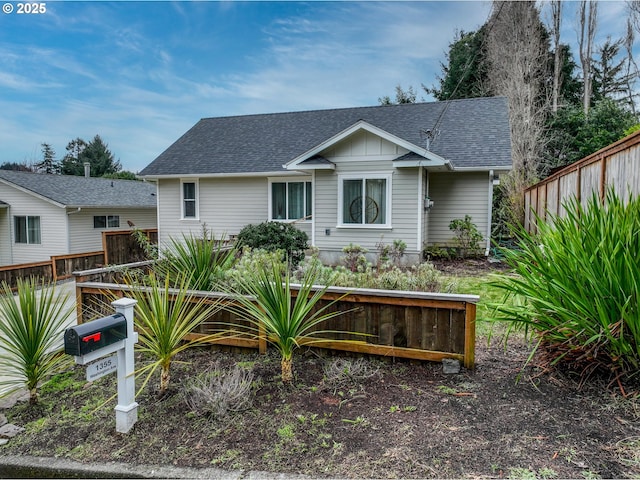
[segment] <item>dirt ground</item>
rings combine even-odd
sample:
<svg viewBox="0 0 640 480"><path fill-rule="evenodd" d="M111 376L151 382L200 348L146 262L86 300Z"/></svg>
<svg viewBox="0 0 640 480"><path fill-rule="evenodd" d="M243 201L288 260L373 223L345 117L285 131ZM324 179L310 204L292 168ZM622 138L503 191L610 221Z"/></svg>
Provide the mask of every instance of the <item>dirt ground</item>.
<svg viewBox="0 0 640 480"><path fill-rule="evenodd" d="M441 364L323 356L305 349L295 359L295 379L291 386L280 382L280 363L272 348L269 356L205 349L188 352L174 365L170 393L159 399L151 387L139 396L139 420L128 435L115 433L114 402L95 410L116 387L113 374L86 385L81 366L43 392L40 405L32 410L22 403L4 412L11 422L25 427L27 431L0 448L0 453L66 457L85 462L118 462L300 473L316 477L364 478L634 478L640 477L640 401L622 397L615 388L607 388L606 380L595 378L580 388L577 378L558 372L541 372L533 365L523 369L529 350L522 340L511 340L507 348L496 339L491 346L479 339L476 349L477 368L446 375ZM187 405L184 393L189 377L216 366L224 370L238 363L256 375L247 409L219 419L197 414ZM461 264L454 268L476 268Z"/></svg>

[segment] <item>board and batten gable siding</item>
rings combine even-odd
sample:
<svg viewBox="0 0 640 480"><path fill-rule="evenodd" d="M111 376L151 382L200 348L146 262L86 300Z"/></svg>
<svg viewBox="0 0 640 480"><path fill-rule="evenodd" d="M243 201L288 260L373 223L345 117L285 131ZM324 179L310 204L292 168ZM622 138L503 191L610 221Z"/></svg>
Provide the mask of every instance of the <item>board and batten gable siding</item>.
<svg viewBox="0 0 640 480"><path fill-rule="evenodd" d="M375 252L379 243L392 244L394 240L403 240L407 245L407 253L416 253L421 251L421 245L418 245L418 202L419 180L418 168L395 168L392 159L409 152L402 148L369 132L359 131L320 154L335 165L335 171L317 170L315 176L315 245L323 252L334 252L333 257L334 262L342 253L342 248L352 243L362 246L371 252ZM391 174L391 212L387 212L391 217L391 227L357 227L339 226L339 176L345 174L366 175L372 173Z"/></svg>
<svg viewBox="0 0 640 480"><path fill-rule="evenodd" d="M102 232L107 231L126 231L132 229L127 222L130 221L138 228L143 229L157 228L157 217L155 209L145 208L134 209L112 208L83 208L79 211L72 209L68 209L69 231L69 254L97 251L103 250L102 237ZM94 216L111 216L114 215L119 216L119 227L98 228L94 228Z"/></svg>
<svg viewBox="0 0 640 480"><path fill-rule="evenodd" d="M10 235L2 240L10 241L12 254L10 264L28 263L49 260L51 256L68 254L67 217L64 208L55 204L12 187L3 184L0 188L0 199L10 205L7 209ZM14 221L14 216L40 216L41 244L15 244Z"/></svg>
<svg viewBox="0 0 640 480"><path fill-rule="evenodd" d="M435 204L427 215L428 227L428 236L426 240L428 245L443 244L452 245L454 241L454 234L449 228L450 221L457 218L464 218L466 214L472 216L472 221L486 240L487 228L487 221L489 212L488 198L489 178L487 172L457 173L431 172L429 176L429 196Z"/></svg>
<svg viewBox="0 0 640 480"><path fill-rule="evenodd" d="M203 225L217 238L233 236L237 235L243 227L249 224L258 224L269 220L268 203L268 179L264 177L244 177L238 178L227 177L223 178L203 178L186 180L198 182L198 209L199 217L195 219L181 219L181 183L179 179L162 179L158 181L159 243L166 246L170 238L180 239L184 235L201 236ZM300 222L295 225L310 236L310 222ZM289 176L285 179L290 181L294 178Z"/></svg>

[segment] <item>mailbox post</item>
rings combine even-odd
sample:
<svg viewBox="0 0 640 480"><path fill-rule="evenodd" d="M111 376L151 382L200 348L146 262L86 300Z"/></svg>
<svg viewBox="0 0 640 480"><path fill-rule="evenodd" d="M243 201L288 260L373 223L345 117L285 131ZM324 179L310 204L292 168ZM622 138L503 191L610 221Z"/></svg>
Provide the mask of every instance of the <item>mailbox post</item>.
<svg viewBox="0 0 640 480"><path fill-rule="evenodd" d="M134 346L138 339L137 333L134 331L133 310L137 301L129 298L122 298L111 303L117 313L124 315L127 322L127 338L125 341L125 348L118 350L118 367L117 371L118 381L118 403L115 408L116 414L116 431L122 433L128 433L137 420L137 411L138 405L135 401Z"/></svg>
<svg viewBox="0 0 640 480"><path fill-rule="evenodd" d="M118 403L115 408L116 414L116 431L122 433L128 433L137 420L137 409L138 405L135 401L134 346L138 341L138 334L134 331L133 310L137 301L129 298L121 298L111 303L116 310L116 314L69 328L65 331L64 338L65 353L74 355L76 364L86 365L110 354L117 353Z"/></svg>

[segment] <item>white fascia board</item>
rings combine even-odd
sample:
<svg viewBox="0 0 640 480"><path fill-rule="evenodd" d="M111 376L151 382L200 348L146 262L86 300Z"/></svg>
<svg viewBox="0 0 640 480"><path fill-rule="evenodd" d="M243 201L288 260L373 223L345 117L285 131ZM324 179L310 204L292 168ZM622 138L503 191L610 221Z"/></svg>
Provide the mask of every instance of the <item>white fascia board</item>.
<svg viewBox="0 0 640 480"><path fill-rule="evenodd" d="M429 160L441 165L449 163L447 160L427 150L389 133L362 120L360 120L348 128L319 144L315 147L282 166L290 170L294 170L300 167L300 163L318 154L327 148L332 146L354 133L360 130L364 130L376 135L388 141L424 157Z"/></svg>
<svg viewBox="0 0 640 480"><path fill-rule="evenodd" d="M397 168L418 167L422 167L426 168L443 166L447 168L447 170L454 170L449 161L443 159L443 160L439 162L435 162L429 158L423 158L425 159L411 160L393 160L393 165Z"/></svg>

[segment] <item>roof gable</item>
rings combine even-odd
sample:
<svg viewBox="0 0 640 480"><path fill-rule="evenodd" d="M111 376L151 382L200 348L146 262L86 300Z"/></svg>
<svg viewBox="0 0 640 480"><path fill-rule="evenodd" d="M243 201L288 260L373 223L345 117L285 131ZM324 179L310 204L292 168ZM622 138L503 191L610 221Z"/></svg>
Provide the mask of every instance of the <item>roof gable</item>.
<svg viewBox="0 0 640 480"><path fill-rule="evenodd" d="M290 165L311 159L330 144L358 129L366 129L385 137L424 157L424 152L450 163L453 168L511 168L511 146L507 103L505 98L493 97L425 103L252 115L202 119L139 173L143 176L154 178L185 176L202 176L285 173ZM440 132L430 143L428 150L425 132L436 129Z"/></svg>
<svg viewBox="0 0 640 480"><path fill-rule="evenodd" d="M362 120L360 120L341 132L328 139L284 165L283 167L289 170L293 170L301 168L308 169L322 169L331 168L325 164L315 165L304 164L305 161L319 154L357 132L364 131L371 133L429 160L435 165L441 166L449 163L447 160L429 151L381 129Z"/></svg>
<svg viewBox="0 0 640 480"><path fill-rule="evenodd" d="M90 177L70 176L0 170L0 182L21 190L62 207L156 208L156 185L146 182Z"/></svg>

